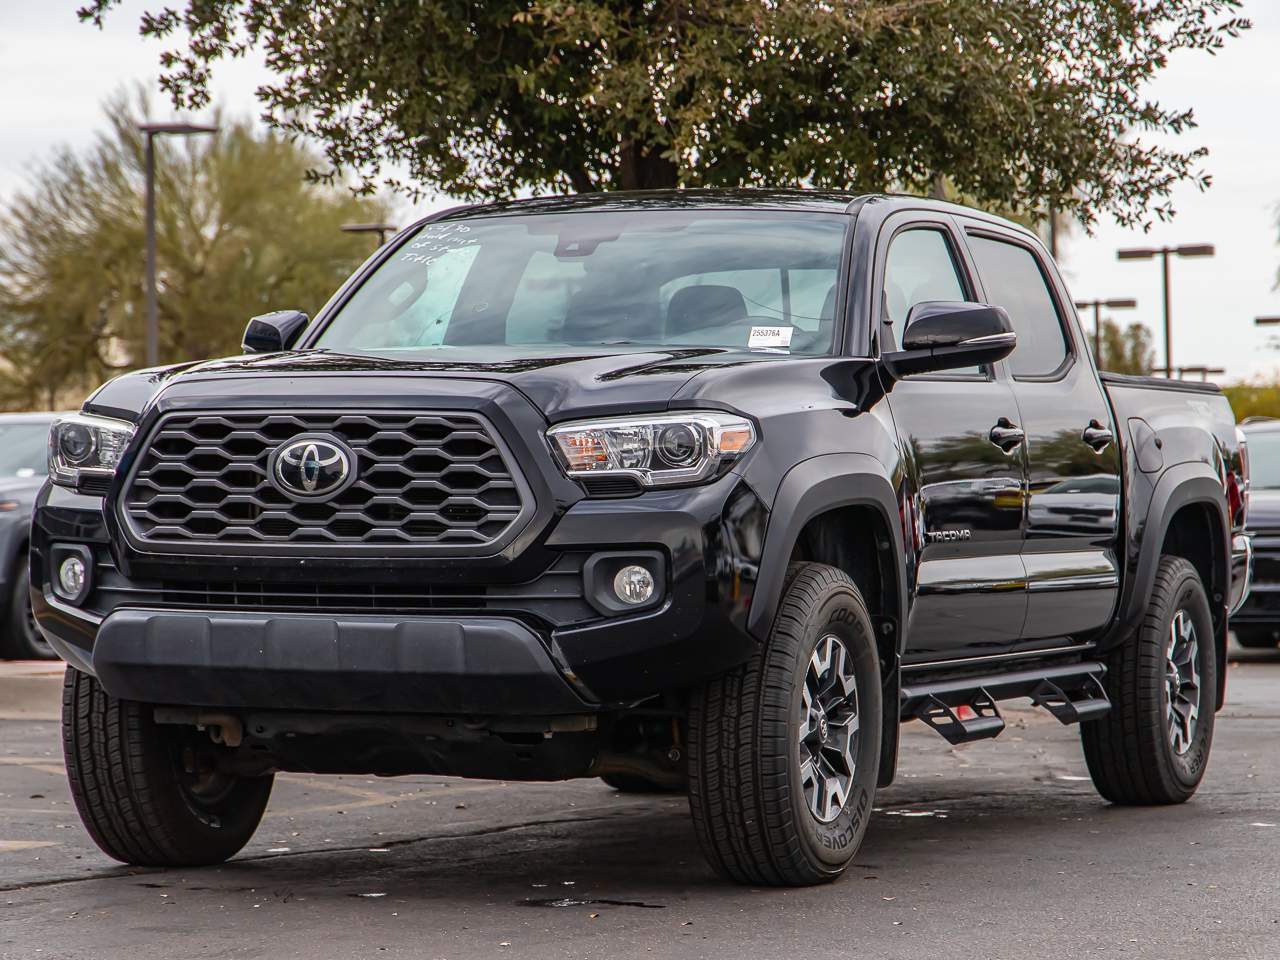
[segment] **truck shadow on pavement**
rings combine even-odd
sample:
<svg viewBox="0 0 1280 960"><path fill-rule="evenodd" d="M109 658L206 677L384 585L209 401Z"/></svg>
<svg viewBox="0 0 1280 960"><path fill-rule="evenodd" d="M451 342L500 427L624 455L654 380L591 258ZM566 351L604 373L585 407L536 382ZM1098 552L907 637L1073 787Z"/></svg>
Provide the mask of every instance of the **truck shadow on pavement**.
<svg viewBox="0 0 1280 960"><path fill-rule="evenodd" d="M717 878L700 856L684 802L663 798L647 810L628 800L626 810L583 809L569 819L547 819L385 841L379 845L248 855L221 867L198 871L147 871L136 879L141 885L225 894L251 892L281 900L392 899L405 902L447 900L566 906L607 899L619 906L665 906L694 894L735 897L745 890ZM1140 810L1111 808L1094 796L1088 784L1049 785L1057 796L1046 796L1031 782L1010 793L957 791L942 783L930 790L891 790L876 815L863 850L841 886L853 896L861 881L899 882L918 877L998 870L1000 862L1107 860L1107 850L1124 848L1127 859L1165 849L1171 823L1178 823L1180 835L1195 840L1196 806Z"/></svg>

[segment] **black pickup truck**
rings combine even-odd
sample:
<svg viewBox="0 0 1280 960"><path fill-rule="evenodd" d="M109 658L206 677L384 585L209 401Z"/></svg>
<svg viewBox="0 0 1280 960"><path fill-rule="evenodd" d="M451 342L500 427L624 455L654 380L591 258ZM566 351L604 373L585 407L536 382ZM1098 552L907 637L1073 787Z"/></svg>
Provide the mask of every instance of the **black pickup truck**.
<svg viewBox="0 0 1280 960"><path fill-rule="evenodd" d="M703 850L716 871L741 883L808 884L836 878L851 861L869 823L876 789L894 779L901 721L920 720L955 744L1001 733L1000 701L1024 697L1081 730L1084 754L1100 795L1117 804L1167 804L1188 800L1203 777L1224 688L1227 618L1248 591L1247 467L1228 403L1213 386L1098 374L1056 266L1031 232L981 212L917 198L760 191L617 194L545 199L448 210L400 232L345 284L313 320L289 310L250 321L241 357L142 371L113 380L52 429L50 474L33 521L31 564L35 617L67 662L63 742L80 816L104 852L129 864L186 865L224 861L248 842L266 806L275 771L540 779L602 777L620 790L685 789Z"/></svg>

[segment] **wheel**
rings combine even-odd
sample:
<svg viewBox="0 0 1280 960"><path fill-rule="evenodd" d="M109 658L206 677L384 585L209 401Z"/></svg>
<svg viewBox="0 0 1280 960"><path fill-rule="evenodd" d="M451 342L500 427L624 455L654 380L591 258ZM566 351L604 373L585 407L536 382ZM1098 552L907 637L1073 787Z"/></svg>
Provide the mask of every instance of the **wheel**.
<svg viewBox="0 0 1280 960"><path fill-rule="evenodd" d="M63 697L63 745L70 786L79 814L93 840L108 856L125 863L142 866L197 866L221 863L237 853L251 838L265 811L272 786L273 776L247 778L216 772L213 762L219 749L204 734L192 728L155 724L149 706L108 696L94 677L67 667Z"/></svg>
<svg viewBox="0 0 1280 960"><path fill-rule="evenodd" d="M853 859L865 833L873 802L879 761L881 717L880 672L872 623L857 587L846 575L831 566L809 563L794 566L770 637L746 664L709 682L691 697L688 744L690 802L695 830L705 856L718 873L739 883L804 886L836 879Z"/></svg>
<svg viewBox="0 0 1280 960"><path fill-rule="evenodd" d="M1135 633L1108 658L1105 682L1112 709L1106 716L1082 724L1081 736L1088 768L1098 793L1113 803L1131 805L1183 803L1194 794L1204 774L1209 757L1214 727L1217 666L1212 622L1204 587L1194 567L1185 558L1162 557L1146 613Z"/></svg>
<svg viewBox="0 0 1280 960"><path fill-rule="evenodd" d="M7 622L0 643L0 659L30 660L35 659L54 659L56 655L37 627L32 610L29 591L30 573L25 558L25 550L14 567Z"/></svg>
<svg viewBox="0 0 1280 960"><path fill-rule="evenodd" d="M622 793L649 794L668 794L684 792L684 786L679 784L662 782L631 774L612 773L600 775L600 778L605 784Z"/></svg>
<svg viewBox="0 0 1280 960"><path fill-rule="evenodd" d="M1276 649L1280 644L1276 628L1266 625L1250 624L1232 625L1231 629L1237 642L1242 647L1248 649Z"/></svg>

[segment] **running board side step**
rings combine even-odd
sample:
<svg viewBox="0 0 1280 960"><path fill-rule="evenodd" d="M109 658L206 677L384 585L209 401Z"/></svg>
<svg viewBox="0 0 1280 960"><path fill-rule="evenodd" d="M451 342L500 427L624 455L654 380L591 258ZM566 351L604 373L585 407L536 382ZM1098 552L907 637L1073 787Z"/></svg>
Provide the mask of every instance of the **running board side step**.
<svg viewBox="0 0 1280 960"><path fill-rule="evenodd" d="M974 676L903 686L900 692L900 714L902 719L920 719L954 745L997 736L1006 728L996 701L1029 697L1034 705L1043 707L1064 725L1098 718L1109 710L1110 704L1101 681L1106 669L1102 663L1088 662L981 676Z"/></svg>

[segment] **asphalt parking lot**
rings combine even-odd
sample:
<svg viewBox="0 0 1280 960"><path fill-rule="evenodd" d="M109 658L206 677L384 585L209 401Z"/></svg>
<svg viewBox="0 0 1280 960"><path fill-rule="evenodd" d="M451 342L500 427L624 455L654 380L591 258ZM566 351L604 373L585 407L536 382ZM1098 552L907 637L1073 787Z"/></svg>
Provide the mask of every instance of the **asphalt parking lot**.
<svg viewBox="0 0 1280 960"><path fill-rule="evenodd" d="M917 724L907 726L900 780L878 797L878 812L854 869L834 886L802 890L741 889L718 882L699 856L683 798L622 796L595 781L531 785L414 777L394 780L280 776L267 818L252 844L232 863L214 869L170 871L127 869L101 856L80 827L64 780L56 716L60 679L47 667L0 663L0 956L6 960L200 958L627 958L631 957L826 958L1280 957L1280 655L1250 654L1233 665L1208 777L1194 801L1176 809L1117 809L1100 802L1087 779L1074 730L1029 710L1013 710L1011 728L997 741L953 748Z"/></svg>

